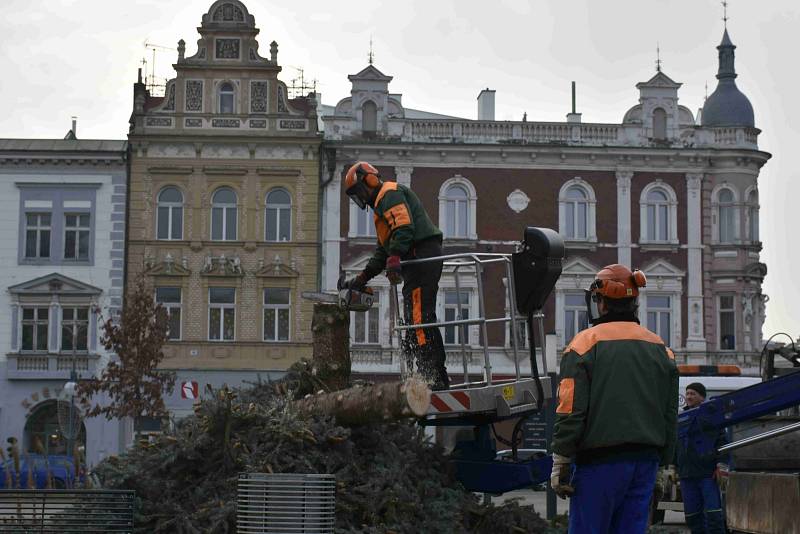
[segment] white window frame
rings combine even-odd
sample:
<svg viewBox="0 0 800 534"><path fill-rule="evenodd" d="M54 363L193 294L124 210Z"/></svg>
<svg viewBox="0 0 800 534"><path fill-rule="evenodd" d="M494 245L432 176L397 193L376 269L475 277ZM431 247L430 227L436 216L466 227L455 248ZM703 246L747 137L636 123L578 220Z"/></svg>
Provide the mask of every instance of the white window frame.
<svg viewBox="0 0 800 534"><path fill-rule="evenodd" d="M585 295L582 290L565 290L562 295L563 301L561 312L563 328L564 344L566 345L584 328L580 328L580 314L583 313L587 314L587 329L590 325L588 323L588 310L585 304ZM570 338L566 330L567 324L566 318L569 311L576 313L574 320L576 329ZM568 305L566 301L568 296L576 296L580 297L582 301L582 305Z"/></svg>
<svg viewBox="0 0 800 534"><path fill-rule="evenodd" d="M668 184L659 180L655 180L643 188L640 197L640 244L653 244L657 245L662 244L676 245L679 243L677 230L678 224L677 209L678 203L677 196L673 188ZM655 239L650 239L647 232L649 220L648 211L648 207L652 205L660 206L664 203L658 203L654 204L648 201L648 195L653 189L657 189L665 194L667 198L668 215L668 229L667 240ZM656 209L656 219L658 222L658 212ZM657 228L656 235L658 234Z"/></svg>
<svg viewBox="0 0 800 534"><path fill-rule="evenodd" d="M736 311L737 303L736 294L733 292L722 292L716 295L716 304L717 314L716 343L718 351L732 352L736 350L738 345L737 320L737 315ZM722 349L722 321L721 319L722 313L731 313L733 317L733 333L734 339L733 348ZM724 297L730 297L732 300L732 306L729 308L722 309L721 304L721 299Z"/></svg>
<svg viewBox="0 0 800 534"><path fill-rule="evenodd" d="M741 234L740 227L740 202L738 194L738 189L729 183L725 182L716 186L712 191L712 243L716 244L731 245L739 242ZM722 213L722 208L731 207L733 215L733 224L731 240L725 241L721 241ZM732 203L721 204L719 200L719 195L723 189L727 189L732 192L733 199Z"/></svg>
<svg viewBox="0 0 800 534"><path fill-rule="evenodd" d="M528 348L529 336L527 325L527 317L516 311L516 316L519 327L518 331L523 338L518 340L517 350ZM513 303L509 302L508 291L508 277L503 277L502 281L505 294L505 306L504 311L506 317L511 317L511 307L512 305L516 306L516 302ZM505 323L504 341L504 345L507 349L512 347L511 338L511 322L509 321Z"/></svg>
<svg viewBox="0 0 800 534"><path fill-rule="evenodd" d="M264 214L265 220L264 229L265 233L264 236L265 242L271 242L276 243L292 241L292 196L286 188L282 187L275 187L268 192L265 197L265 207ZM276 225L276 235L277 239L273 240L268 238L268 229L270 224L269 213L269 209L274 209L276 217L275 223ZM288 238L282 240L280 237L282 228L281 223L281 215L283 211L288 211L289 215L288 232ZM276 192L284 192L289 198L289 203L270 203L269 196Z"/></svg>
<svg viewBox="0 0 800 534"><path fill-rule="evenodd" d="M567 346L565 327L565 294L580 292L589 287L594 280L599 267L580 257L576 258L568 261L564 266L562 274L556 282L555 290L555 299L556 303L555 312L556 333L558 341L557 346L560 350Z"/></svg>
<svg viewBox="0 0 800 534"><path fill-rule="evenodd" d="M674 296L669 293L661 293L653 291L640 298L640 305L644 303L645 319L643 325L654 333L663 339L668 346L672 346L674 325L673 315L674 305ZM651 306L651 297L662 298L669 298L669 306L665 308L663 307L655 307ZM668 339L664 339L661 335L662 317L664 313L668 314L668 323L669 334ZM656 313L656 330L650 328L649 314Z"/></svg>
<svg viewBox="0 0 800 534"><path fill-rule="evenodd" d="M178 325L179 331L177 337L172 337L173 333L169 330L167 342L182 341L182 323L184 314L182 312L182 306L183 288L179 286L157 286L155 289L155 297L157 303L161 304L168 316L168 326L171 321L174 310L177 310L179 315ZM179 302L167 302L158 299L158 289L177 289L179 293Z"/></svg>
<svg viewBox="0 0 800 534"><path fill-rule="evenodd" d="M238 206L238 195L234 189L228 186L221 186L214 190L211 197L210 230L210 240L215 241L236 241L238 237L238 217L239 213ZM215 208L221 208L222 217L222 236L219 240L214 238L214 212ZM234 203L215 203L214 197L225 188L233 193L235 199ZM227 214L230 209L235 210L236 215L235 219L234 236L231 240L227 238Z"/></svg>
<svg viewBox="0 0 800 534"><path fill-rule="evenodd" d="M746 190L744 198L746 199L746 210L745 215L748 241L751 243L760 243L760 213L759 194L758 189L754 186L752 186ZM751 196L756 197L751 200Z"/></svg>
<svg viewBox="0 0 800 534"><path fill-rule="evenodd" d="M444 182L440 188L438 200L439 202L439 228L446 232L447 212L447 204L455 201L447 197L447 192L450 187L458 185L464 188L467 193L467 215L468 219L466 227L466 236L449 236L445 233L444 239L461 240L477 240L477 193L473 184L466 178L460 175L455 175Z"/></svg>
<svg viewBox="0 0 800 534"><path fill-rule="evenodd" d="M450 293L456 293L456 287L451 287L440 290L441 296L440 300L441 306L441 312L440 321L447 321L446 314L448 309L455 309L460 312L467 311L468 317L462 317L459 313L453 320L476 318L477 316L472 304L476 298L471 288L461 286L459 290L461 294L466 295L466 304L462 304L460 296L458 297L458 303L454 305L446 303L446 295ZM445 347L460 347L462 340L461 341L462 332L466 334L465 345L470 346L472 338L472 325L456 325L451 327L441 327L442 339ZM454 343L448 343L446 339L446 328L454 328Z"/></svg>
<svg viewBox="0 0 800 534"><path fill-rule="evenodd" d="M365 210L361 209L352 202L348 202L349 206L349 220L348 237L353 238L368 238L373 240L377 238L377 234L374 222L374 211L369 207ZM366 233L359 233L358 225L360 220L364 220Z"/></svg>
<svg viewBox="0 0 800 534"><path fill-rule="evenodd" d="M222 80L217 84L216 93L217 100L216 107L217 114L222 115L233 115L237 114L237 84L230 80ZM231 96L231 112L222 112L222 105L223 87L228 83L231 87L230 98Z"/></svg>
<svg viewBox="0 0 800 534"><path fill-rule="evenodd" d="M183 240L183 224L184 220L183 205L183 201L184 195L180 188L170 185L162 188L159 192L157 197L156 220L156 239L169 241L172 240ZM168 237L160 237L158 233L159 232L160 212L162 207L167 209L167 223ZM161 195L168 189L174 189L181 195L181 202L165 201L160 200ZM180 210L181 214L181 223L179 228L178 237L172 237L175 223L174 218L174 210Z"/></svg>
<svg viewBox="0 0 800 534"><path fill-rule="evenodd" d="M61 354L85 354L89 352L90 342L90 321L93 317L90 306L84 305L69 304L61 307L59 315L59 342L58 349ZM64 349L63 331L65 325L71 325L70 331L74 331L76 328L80 328L80 324L85 324L86 338L86 349ZM86 321L77 319L78 311L85 308L87 315ZM67 310L72 310L73 318L69 320L65 320L64 313Z"/></svg>
<svg viewBox="0 0 800 534"><path fill-rule="evenodd" d="M50 340L50 330L53 323L53 311L48 304L43 303L41 304L25 304L19 306L20 327L18 331L19 333L19 351L26 353L45 353L49 352ZM33 343L31 350L23 348L24 338L24 329L27 324L33 327L33 333L32 337ZM45 336L45 349L37 349L38 333L38 327L43 324L47 324L47 330ZM34 318L30 320L24 319L24 311L27 309L32 309L34 313ZM47 313L47 320L42 320L39 316L39 310L45 310ZM87 344L88 342L88 332L87 334Z"/></svg>
<svg viewBox="0 0 800 534"><path fill-rule="evenodd" d="M596 206L597 202L595 192L593 187L581 177L577 176L563 184L559 192L559 233L563 236L566 241L575 242L586 242L593 243L597 242L596 227ZM585 238L581 237L567 236L566 232L567 226L567 204L574 203L578 203L573 199L566 198L568 192L572 187L576 187L582 190L586 196L587 212L586 223L587 221L587 234Z"/></svg>
<svg viewBox="0 0 800 534"><path fill-rule="evenodd" d="M52 248L53 212L48 210L46 211L26 210L24 214L25 226L25 239L23 257L25 260L40 259L50 259L52 256ZM31 231L35 232L36 248L36 253L32 256L27 256L28 234ZM45 231L49 232L48 243L48 255L43 257L41 248L42 240L40 234ZM47 226L41 223L41 217L45 215L50 216L50 222ZM28 216L36 216L36 224L32 226L28 225Z"/></svg>
<svg viewBox="0 0 800 534"><path fill-rule="evenodd" d="M63 240L63 257L65 262L87 262L91 260L92 256L92 213L88 211L65 211L63 215L64 219ZM70 232L75 233L74 251L75 257L67 257L67 234ZM80 237L82 233L86 233L87 245L87 254L85 258L80 258ZM67 217L76 217L76 226L67 226ZM88 216L89 221L87 226L82 226L79 219L83 216Z"/></svg>
<svg viewBox="0 0 800 534"><path fill-rule="evenodd" d="M264 342L273 343L283 343L290 342L292 338L292 317L291 310L292 298L291 289L287 287L269 287L263 289L262 294L262 338ZM288 303L284 304L270 304L266 303L267 290L283 290L288 292ZM275 314L273 325L276 339L267 339L266 323L266 314L268 310L273 310ZM279 329L281 311L285 311L288 314L287 329L286 339L281 339Z"/></svg>
<svg viewBox="0 0 800 534"><path fill-rule="evenodd" d="M649 295L670 297L670 311L671 317L670 333L671 339L663 341L671 348L683 348L682 315L683 283L686 273L664 260L658 260L642 268L647 280L647 286L640 289L638 317L642 325L647 325L647 299Z"/></svg>
<svg viewBox="0 0 800 534"><path fill-rule="evenodd" d="M375 301L372 308L365 312L351 312L350 329L350 335L353 345L364 346L376 346L381 345L382 341L382 320L381 322L382 303L384 299L381 291L374 291ZM365 336L364 340L358 340L356 336L356 323L364 320L364 330ZM369 339L370 325L371 320L377 324L377 337L374 341Z"/></svg>
<svg viewBox="0 0 800 534"><path fill-rule="evenodd" d="M208 312L208 341L213 342L230 342L236 340L236 310L237 292L235 287L209 287L207 292ZM232 289L234 292L234 303L211 303L211 293L213 289ZM220 309L219 325L220 329L220 339L212 339L211 334L211 315L212 309ZM233 324L233 336L230 338L225 338L225 329L224 329L226 310L233 310L234 317Z"/></svg>

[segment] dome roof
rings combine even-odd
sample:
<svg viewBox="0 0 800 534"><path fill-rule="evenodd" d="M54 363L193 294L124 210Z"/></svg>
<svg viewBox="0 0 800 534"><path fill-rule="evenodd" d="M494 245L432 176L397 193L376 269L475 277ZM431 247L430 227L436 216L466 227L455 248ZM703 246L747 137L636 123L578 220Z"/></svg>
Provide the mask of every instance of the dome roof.
<svg viewBox="0 0 800 534"><path fill-rule="evenodd" d="M749 100L736 86L735 81L731 80L720 81L717 88L707 99L702 110L702 126L741 126L754 127L754 113L753 108Z"/></svg>
<svg viewBox="0 0 800 534"><path fill-rule="evenodd" d="M719 70L717 76L719 81L716 90L707 99L702 110L701 125L713 127L718 126L737 126L754 127L754 114L752 106L749 100L736 86L735 80L737 76L734 66L734 51L736 47L732 44L726 28L721 44L717 48L719 52Z"/></svg>

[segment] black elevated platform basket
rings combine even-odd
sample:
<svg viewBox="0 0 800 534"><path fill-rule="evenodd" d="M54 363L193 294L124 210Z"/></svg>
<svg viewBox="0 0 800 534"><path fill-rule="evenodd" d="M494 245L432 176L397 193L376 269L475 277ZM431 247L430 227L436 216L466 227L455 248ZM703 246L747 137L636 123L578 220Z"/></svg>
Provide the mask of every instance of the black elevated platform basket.
<svg viewBox="0 0 800 534"><path fill-rule="evenodd" d="M556 232L550 228L527 227L521 245L521 249L512 255L515 289L516 305L520 313L526 315L541 309L552 290L561 273L565 254L564 239Z"/></svg>

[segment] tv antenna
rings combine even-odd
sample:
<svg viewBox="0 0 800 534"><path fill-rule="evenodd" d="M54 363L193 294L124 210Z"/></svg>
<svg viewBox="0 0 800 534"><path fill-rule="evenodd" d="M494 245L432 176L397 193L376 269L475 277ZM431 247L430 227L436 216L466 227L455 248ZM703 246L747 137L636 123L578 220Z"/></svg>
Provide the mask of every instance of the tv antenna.
<svg viewBox="0 0 800 534"><path fill-rule="evenodd" d="M315 78L309 81L305 77L303 68L289 65L289 67L297 71L297 76L290 80L291 84L288 86L289 94L289 98L295 98L299 96L306 96L310 92L316 93L316 88L319 81Z"/></svg>
<svg viewBox="0 0 800 534"><path fill-rule="evenodd" d="M157 92L162 94L165 89L167 78L156 78L155 72L156 54L158 50L168 50L175 51L176 48L161 45L149 42L145 40L144 45L145 49L152 52L152 60L150 66L150 73L147 75L146 61L143 57L142 63L145 68L145 85L149 92L153 95Z"/></svg>

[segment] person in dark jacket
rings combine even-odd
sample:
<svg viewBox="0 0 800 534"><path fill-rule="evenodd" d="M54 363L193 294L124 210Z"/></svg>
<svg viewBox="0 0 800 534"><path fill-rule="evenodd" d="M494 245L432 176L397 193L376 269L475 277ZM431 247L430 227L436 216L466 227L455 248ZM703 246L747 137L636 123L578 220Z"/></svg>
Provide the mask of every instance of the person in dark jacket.
<svg viewBox="0 0 800 534"><path fill-rule="evenodd" d="M373 255L362 272L345 284L359 290L371 279L385 269L387 278L394 285L403 282L404 315L406 324L423 324L436 323L436 300L443 264L441 260L401 266L401 261L441 256L442 231L433 224L415 193L410 189L395 182L381 180L378 170L367 162L358 162L349 169L345 178L345 192L360 209L372 208L378 243ZM445 364L445 350L440 330L436 327L407 330L403 345L409 364L416 357L416 369L431 385L433 390L443 390L450 386Z"/></svg>
<svg viewBox="0 0 800 534"><path fill-rule="evenodd" d="M698 453L688 438L678 443L677 450L677 469L684 506L684 511L687 525L693 534L722 534L726 531L719 486L724 486L727 480L728 470L728 455L720 456L715 453L705 455ZM702 383L696 382L688 385L685 391L686 402L684 410L694 409L706 400L706 389ZM728 443L726 432L710 429L716 435L715 450Z"/></svg>
<svg viewBox="0 0 800 534"><path fill-rule="evenodd" d="M673 459L677 428L678 396L678 373L673 354L659 337L640 325L637 316L637 297L646 280L643 273L618 264L603 267L587 293L587 306L591 309L590 300L596 304L599 318L591 320L594 326L578 333L565 350L562 360L553 444L553 464L551 486L560 497L570 496L569 532L573 534L610 533L643 533L647 530L649 506L659 464L664 465Z"/></svg>

